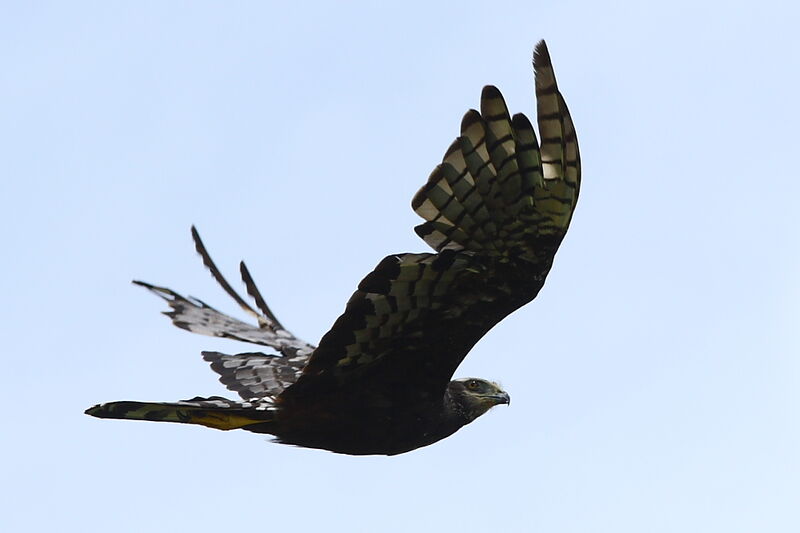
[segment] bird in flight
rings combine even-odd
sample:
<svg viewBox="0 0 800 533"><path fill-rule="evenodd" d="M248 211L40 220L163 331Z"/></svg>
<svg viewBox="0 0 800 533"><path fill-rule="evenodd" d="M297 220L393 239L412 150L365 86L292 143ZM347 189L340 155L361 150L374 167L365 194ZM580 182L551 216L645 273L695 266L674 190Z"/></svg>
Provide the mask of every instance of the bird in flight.
<svg viewBox="0 0 800 533"><path fill-rule="evenodd" d="M466 112L459 135L412 201L413 210L426 221L414 230L436 253L403 253L386 256L360 283L340 316L316 347L294 336L279 321L264 301L244 263L239 264L242 279L255 309L236 292L217 269L194 226L192 234L197 251L217 282L258 325L252 325L222 313L195 298L185 297L169 289L135 281L166 300L171 309L165 313L176 326L192 332L265 346L279 353L246 352L233 355L207 351L202 354L227 388L239 394L241 401L214 396L167 403L122 401L100 404L85 411L95 417L197 424L221 430L239 429L272 435L277 442L353 455L396 455L435 443L475 420L495 405L510 403L510 396L495 383L479 378L452 379L454 372L472 347L499 321L538 295L572 217L580 186L580 156L572 120L556 82L546 44L541 40L533 50L539 139L525 114L510 116L500 91L492 85L482 90L480 109Z"/></svg>

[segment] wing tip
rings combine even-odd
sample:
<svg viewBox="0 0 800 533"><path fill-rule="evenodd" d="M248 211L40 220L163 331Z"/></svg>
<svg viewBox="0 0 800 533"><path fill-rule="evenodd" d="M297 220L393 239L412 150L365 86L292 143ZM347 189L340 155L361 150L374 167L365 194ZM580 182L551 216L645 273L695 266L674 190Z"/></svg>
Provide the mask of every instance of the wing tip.
<svg viewBox="0 0 800 533"><path fill-rule="evenodd" d="M461 126L461 130L463 136L467 130L476 123L480 123L482 119L480 112L474 109L469 109L464 115L462 119Z"/></svg>
<svg viewBox="0 0 800 533"><path fill-rule="evenodd" d="M143 287L158 296L169 302L179 300L184 300L185 298L168 288L155 285L139 280L131 280L132 284Z"/></svg>
<svg viewBox="0 0 800 533"><path fill-rule="evenodd" d="M527 116L523 113L515 113L512 117L512 125L517 129L528 129L533 130L532 124Z"/></svg>
<svg viewBox="0 0 800 533"><path fill-rule="evenodd" d="M547 45L544 39L542 39L535 45L533 57L533 61L534 67L544 67L551 66L551 61Z"/></svg>
<svg viewBox="0 0 800 533"><path fill-rule="evenodd" d="M500 91L496 86L492 85L487 85L483 87L481 95L481 99L491 99L502 98L502 95Z"/></svg>
<svg viewBox="0 0 800 533"><path fill-rule="evenodd" d="M208 362L213 362L219 360L223 354L219 352L211 351L201 351L201 355L204 360Z"/></svg>
<svg viewBox="0 0 800 533"><path fill-rule="evenodd" d="M433 170L425 184L419 189L412 199L411 205L413 210L416 212L428 198L427 195L443 178L441 170L442 168L442 164L438 164Z"/></svg>

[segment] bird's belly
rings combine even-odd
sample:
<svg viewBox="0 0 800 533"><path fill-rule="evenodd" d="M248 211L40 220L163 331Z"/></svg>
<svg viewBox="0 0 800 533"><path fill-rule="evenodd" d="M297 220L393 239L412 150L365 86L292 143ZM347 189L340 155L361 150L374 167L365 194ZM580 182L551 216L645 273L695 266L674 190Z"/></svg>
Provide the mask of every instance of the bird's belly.
<svg viewBox="0 0 800 533"><path fill-rule="evenodd" d="M279 442L307 447L324 449L338 453L357 455L393 455L407 452L433 443L453 433L457 428L452 429L445 427L435 418L412 412L373 412L363 409L346 412L342 409L334 411L319 409L314 412L288 413L280 417L272 433Z"/></svg>

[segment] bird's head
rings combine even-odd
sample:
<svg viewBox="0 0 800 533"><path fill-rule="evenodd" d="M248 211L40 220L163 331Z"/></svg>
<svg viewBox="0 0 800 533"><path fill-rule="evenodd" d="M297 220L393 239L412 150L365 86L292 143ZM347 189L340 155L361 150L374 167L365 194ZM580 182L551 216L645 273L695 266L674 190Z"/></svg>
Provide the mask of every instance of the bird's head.
<svg viewBox="0 0 800 533"><path fill-rule="evenodd" d="M460 410L462 415L466 417L469 423L483 414L495 405L504 404L510 404L510 397L497 383L477 378L462 378L450 382L448 388L449 397L454 401L456 408Z"/></svg>

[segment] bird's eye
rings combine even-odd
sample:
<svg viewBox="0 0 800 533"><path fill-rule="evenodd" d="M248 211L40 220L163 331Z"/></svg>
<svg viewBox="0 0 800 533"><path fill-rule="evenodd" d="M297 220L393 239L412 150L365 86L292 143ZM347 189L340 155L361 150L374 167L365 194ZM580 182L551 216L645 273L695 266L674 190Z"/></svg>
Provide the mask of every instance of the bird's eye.
<svg viewBox="0 0 800 533"><path fill-rule="evenodd" d="M467 382L467 388L470 390L477 390L479 387L479 382L476 380L471 380Z"/></svg>

